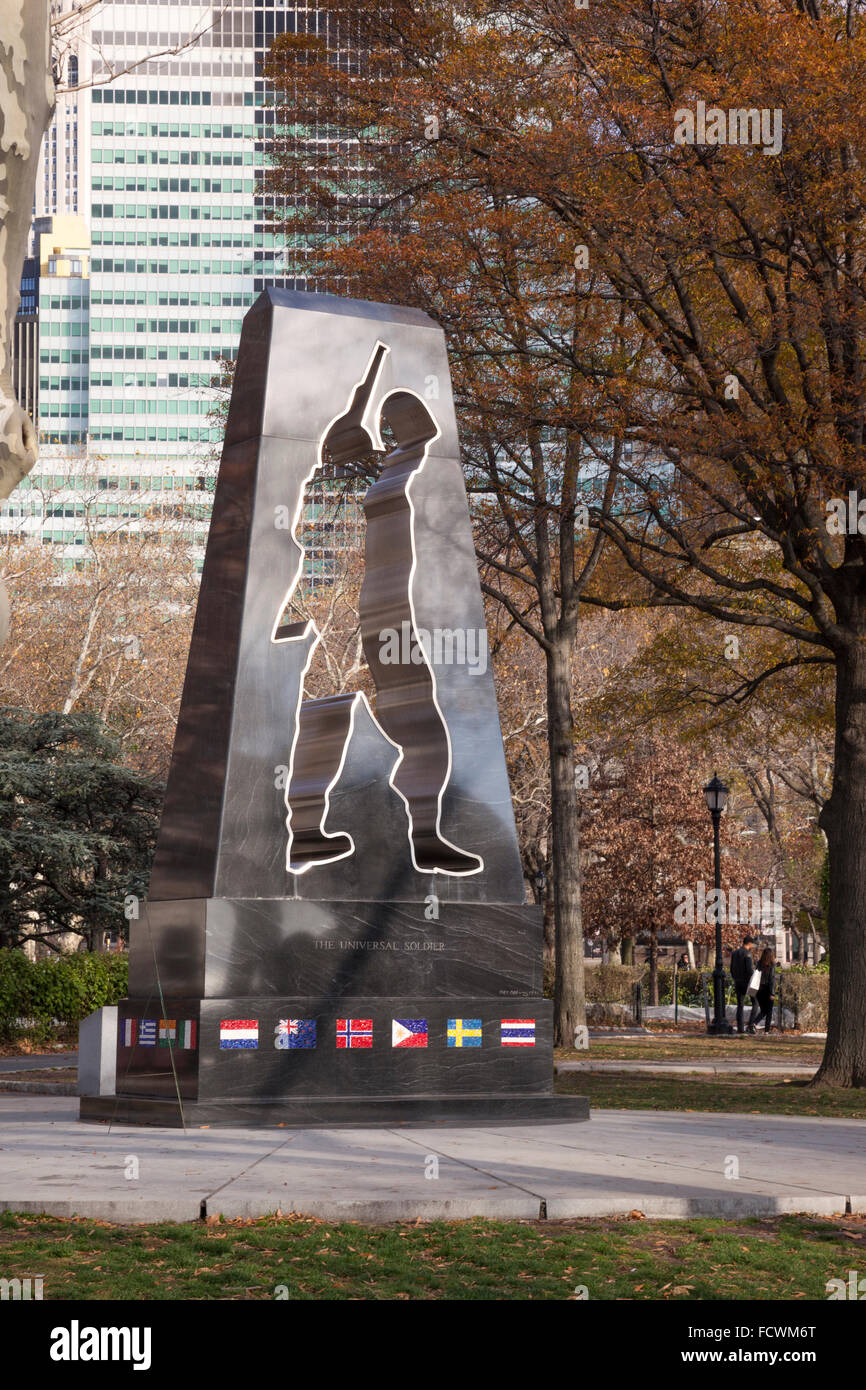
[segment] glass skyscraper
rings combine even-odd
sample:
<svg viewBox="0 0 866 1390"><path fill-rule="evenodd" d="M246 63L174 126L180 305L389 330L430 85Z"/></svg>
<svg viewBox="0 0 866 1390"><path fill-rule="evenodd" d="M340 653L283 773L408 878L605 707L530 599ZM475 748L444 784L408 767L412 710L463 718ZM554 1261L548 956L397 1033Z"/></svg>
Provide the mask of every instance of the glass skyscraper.
<svg viewBox="0 0 866 1390"><path fill-rule="evenodd" d="M145 515L183 516L197 527L196 538L203 542L214 468L223 430L219 416L221 363L236 356L243 315L266 284L307 284L289 251L262 183L275 113L260 73L271 39L285 31L319 30L327 21L323 7L276 0L128 0L100 5L76 24L70 0L58 0L53 9L63 17L59 59L59 81L80 86L61 95L44 147L36 200L37 216L77 213L90 233L87 334L79 339L79 416L64 429L51 414L56 381L63 380L50 335L61 298L42 281L38 317L40 457L30 483L36 492L66 476L65 491L74 490L76 477L111 493L114 527L125 506L132 527Z"/></svg>

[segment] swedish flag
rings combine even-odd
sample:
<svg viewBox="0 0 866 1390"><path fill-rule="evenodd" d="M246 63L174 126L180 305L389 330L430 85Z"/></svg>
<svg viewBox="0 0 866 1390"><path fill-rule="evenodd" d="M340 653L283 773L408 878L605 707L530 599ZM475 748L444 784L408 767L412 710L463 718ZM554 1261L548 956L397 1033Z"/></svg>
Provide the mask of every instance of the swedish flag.
<svg viewBox="0 0 866 1390"><path fill-rule="evenodd" d="M480 1047L482 1043L482 1019L449 1019L447 1030L447 1047Z"/></svg>

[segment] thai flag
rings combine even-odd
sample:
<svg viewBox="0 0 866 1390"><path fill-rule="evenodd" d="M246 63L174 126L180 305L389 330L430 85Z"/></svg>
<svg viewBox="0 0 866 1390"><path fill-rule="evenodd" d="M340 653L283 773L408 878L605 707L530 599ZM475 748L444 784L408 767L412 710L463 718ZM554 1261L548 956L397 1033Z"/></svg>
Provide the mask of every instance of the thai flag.
<svg viewBox="0 0 866 1390"><path fill-rule="evenodd" d="M256 1049L258 1045L258 1020L241 1019L243 1020L220 1020L220 1049Z"/></svg>
<svg viewBox="0 0 866 1390"><path fill-rule="evenodd" d="M355 1048L372 1048L373 1030L373 1021L368 1019L337 1019L337 1026L336 1045L338 1049Z"/></svg>
<svg viewBox="0 0 866 1390"><path fill-rule="evenodd" d="M535 1019L502 1019L501 1024L501 1046L535 1046Z"/></svg>

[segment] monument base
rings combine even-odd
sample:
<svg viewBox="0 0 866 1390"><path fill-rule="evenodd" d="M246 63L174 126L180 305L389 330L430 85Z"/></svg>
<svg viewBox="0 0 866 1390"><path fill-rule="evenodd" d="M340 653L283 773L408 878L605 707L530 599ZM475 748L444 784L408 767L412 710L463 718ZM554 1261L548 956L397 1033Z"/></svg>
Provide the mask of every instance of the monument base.
<svg viewBox="0 0 866 1390"><path fill-rule="evenodd" d="M288 1100L192 1101L180 1103L176 1100L121 1095L81 1097L80 1120L164 1127L224 1127L339 1128L455 1126L472 1127L491 1125L514 1126L543 1123L573 1123L591 1118L588 1098L567 1096L494 1097L433 1095L408 1098L292 1098Z"/></svg>
<svg viewBox="0 0 866 1390"><path fill-rule="evenodd" d="M320 998L162 999L166 1014L160 1017L152 999L122 999L118 1007L116 1083L107 1094L82 1097L81 1118L132 1124L320 1127L416 1124L519 1124L589 1119L586 1100L553 1095L553 1022L551 1001L541 998L341 997Z"/></svg>

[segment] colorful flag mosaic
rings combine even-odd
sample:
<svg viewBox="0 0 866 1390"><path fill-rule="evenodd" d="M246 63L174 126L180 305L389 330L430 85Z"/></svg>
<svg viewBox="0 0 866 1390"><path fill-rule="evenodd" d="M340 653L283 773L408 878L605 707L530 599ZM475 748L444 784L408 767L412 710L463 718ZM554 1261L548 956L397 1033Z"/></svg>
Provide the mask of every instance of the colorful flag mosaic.
<svg viewBox="0 0 866 1390"><path fill-rule="evenodd" d="M447 1029L447 1047L482 1047L482 1019L449 1019Z"/></svg>
<svg viewBox="0 0 866 1390"><path fill-rule="evenodd" d="M274 1047L280 1050L316 1048L316 1019L280 1019L275 1029Z"/></svg>
<svg viewBox="0 0 866 1390"><path fill-rule="evenodd" d="M392 1047L427 1048L428 1044L428 1024L426 1019L393 1019L392 1024Z"/></svg>
<svg viewBox="0 0 866 1390"><path fill-rule="evenodd" d="M337 1019L336 1042L337 1049L366 1048L372 1048L373 1042L373 1021L368 1019Z"/></svg>
<svg viewBox="0 0 866 1390"><path fill-rule="evenodd" d="M501 1019L501 1046L531 1047L535 1045L535 1019Z"/></svg>
<svg viewBox="0 0 866 1390"><path fill-rule="evenodd" d="M220 1025L220 1049L256 1049L258 1045L258 1019L222 1019Z"/></svg>

